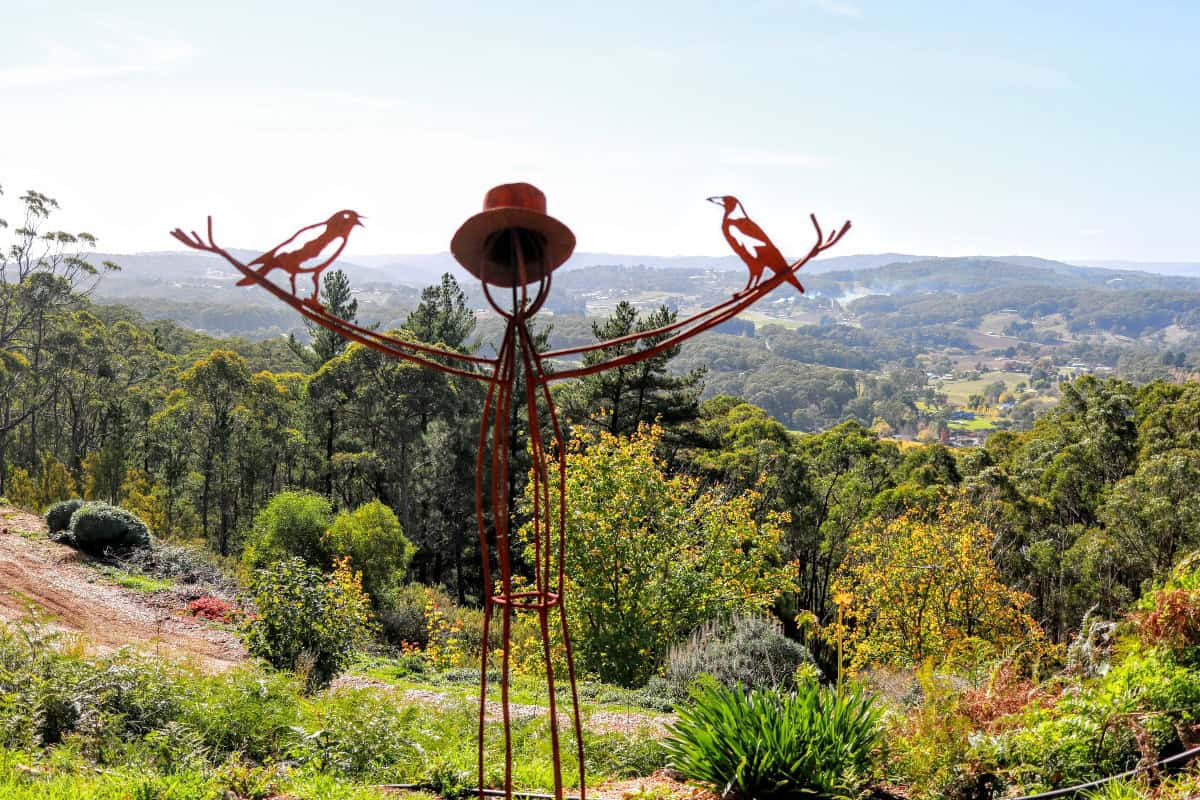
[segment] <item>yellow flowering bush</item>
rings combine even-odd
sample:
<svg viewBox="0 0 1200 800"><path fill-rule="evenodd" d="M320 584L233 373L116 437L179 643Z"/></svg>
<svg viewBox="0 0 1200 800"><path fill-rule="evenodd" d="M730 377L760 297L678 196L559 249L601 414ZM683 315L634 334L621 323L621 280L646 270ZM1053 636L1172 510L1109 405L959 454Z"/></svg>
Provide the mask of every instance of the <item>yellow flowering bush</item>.
<svg viewBox="0 0 1200 800"><path fill-rule="evenodd" d="M1039 626L1023 609L1029 597L1003 584L989 552L996 535L972 515L970 507L963 500L952 500L931 513L911 510L892 520L869 519L851 535L847 556L832 586L841 613L830 638L841 634L856 668L869 664L912 666L930 658L940 662L952 659L975 661L990 658L1019 645L1040 642L1045 638Z"/></svg>
<svg viewBox="0 0 1200 800"><path fill-rule="evenodd" d="M710 619L765 610L792 585L792 571L778 556L785 518L773 512L760 513L760 497L751 490L727 497L687 476L669 476L655 452L662 435L661 428L646 426L630 438L583 435L573 441L568 452L566 534L567 610L580 667L604 680L629 686L642 684L659 667L670 645ZM533 559L532 530L528 525L520 532L527 546L526 557ZM551 485L549 517L557 518L557 485ZM531 480L525 502L533 503Z"/></svg>

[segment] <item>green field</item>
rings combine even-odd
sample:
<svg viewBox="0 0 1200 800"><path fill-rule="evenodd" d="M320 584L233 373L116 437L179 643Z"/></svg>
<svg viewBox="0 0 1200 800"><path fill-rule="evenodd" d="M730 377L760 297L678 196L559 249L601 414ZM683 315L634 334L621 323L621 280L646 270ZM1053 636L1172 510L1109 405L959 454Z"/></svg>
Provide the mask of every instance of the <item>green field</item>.
<svg viewBox="0 0 1200 800"><path fill-rule="evenodd" d="M995 418L991 416L977 415L975 419L971 420L952 420L947 423L950 430L982 431L985 430L991 430L995 428Z"/></svg>
<svg viewBox="0 0 1200 800"><path fill-rule="evenodd" d="M941 391L947 395L948 400L952 403L965 406L970 396L974 394L981 394L988 385L996 381L1003 381L1010 392L1019 383L1028 381L1029 376L1023 373L1000 371L983 372L980 378L973 380L946 381L942 385Z"/></svg>
<svg viewBox="0 0 1200 800"><path fill-rule="evenodd" d="M758 328L767 325L776 325L788 329L794 329L806 324L812 324L816 321L809 321L804 319L792 318L783 318L754 311L747 311L738 315L738 318L753 322Z"/></svg>

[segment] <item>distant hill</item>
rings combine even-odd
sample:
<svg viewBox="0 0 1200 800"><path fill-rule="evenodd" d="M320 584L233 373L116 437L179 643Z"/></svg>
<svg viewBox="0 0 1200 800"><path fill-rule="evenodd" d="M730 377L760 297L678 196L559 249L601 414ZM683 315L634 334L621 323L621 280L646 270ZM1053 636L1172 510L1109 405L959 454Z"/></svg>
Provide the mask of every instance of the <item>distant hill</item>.
<svg viewBox="0 0 1200 800"><path fill-rule="evenodd" d="M1146 272L1085 267L1037 258L1005 257L933 258L893 264L864 270L825 271L809 281L814 291L843 295L848 293L881 295L944 292L971 294L998 288L1035 286L1058 289L1184 290L1193 291L1200 290L1200 278L1154 274Z"/></svg>
<svg viewBox="0 0 1200 800"><path fill-rule="evenodd" d="M212 255L182 251L161 251L130 254L89 253L88 260L96 264L106 260L113 261L121 267L121 271L106 275L97 290L101 297L119 298L135 296L154 297L193 298L207 296L232 288L241 275L220 258ZM387 270L343 261L336 265L345 270L355 285L398 283ZM243 294L251 302L267 302L270 298L264 291ZM258 256L255 251L230 250L234 255L248 261Z"/></svg>
<svg viewBox="0 0 1200 800"><path fill-rule="evenodd" d="M195 292L208 293L232 286L239 276L217 256L183 251L157 251L131 254L94 253L88 257L95 264L108 259L119 264L123 270L105 279L99 289L101 295L108 297L148 296L166 297ZM431 254L364 255L337 262L336 266L346 271L353 285L395 284L421 287L436 282L443 273L450 272L460 283L471 284L475 282L448 252ZM563 270L572 271L601 266L643 267L688 272L707 271L740 271L744 268L736 256L653 256L578 252L564 265ZM888 264L913 261L924 257L904 254L882 254L841 256L819 259L805 267L805 274L872 269ZM231 249L234 255L249 261L258 254L252 251ZM259 300L267 301L263 293Z"/></svg>
<svg viewBox="0 0 1200 800"><path fill-rule="evenodd" d="M562 270L575 270L598 266L618 266L681 270L694 272L703 270L738 271L744 268L737 256L662 256L583 252L577 252L563 266ZM447 271L461 279L467 274L457 263L449 252L431 254L355 256L354 263L388 274L390 281L426 285ZM805 267L805 273L812 274L840 270L855 270L870 269L893 263L903 263L927 257L894 253L828 257L818 259Z"/></svg>
<svg viewBox="0 0 1200 800"><path fill-rule="evenodd" d="M1172 275L1192 277L1200 277L1200 262L1148 262L1105 260L1071 262L1084 266L1091 266L1112 269L1141 271L1167 275Z"/></svg>
<svg viewBox="0 0 1200 800"><path fill-rule="evenodd" d="M1103 267L1073 264L1028 256L981 256L946 258L894 253L837 256L819 259L805 267L806 283L818 295L838 297L940 291L971 293L1003 286L1041 286L1065 288L1178 289L1196 290L1200 277L1200 264L1175 263L1105 262ZM239 278L235 271L217 257L183 251L164 251L129 254L92 254L92 261L112 260L121 265L122 271L105 278L97 290L100 296L116 299L138 297L197 301L218 299L229 291ZM603 284L615 269L645 276L661 272L666 284L678 284L676 276L730 272L729 284L740 282L744 267L735 256L656 256L579 252L562 269L573 276L569 283L578 288ZM437 281L442 273L449 272L467 288L476 283L448 253L358 256L335 265L346 271L357 288L376 286L421 287ZM266 292L239 292L239 303L264 304L272 302ZM234 249L234 253L250 261L257 253Z"/></svg>

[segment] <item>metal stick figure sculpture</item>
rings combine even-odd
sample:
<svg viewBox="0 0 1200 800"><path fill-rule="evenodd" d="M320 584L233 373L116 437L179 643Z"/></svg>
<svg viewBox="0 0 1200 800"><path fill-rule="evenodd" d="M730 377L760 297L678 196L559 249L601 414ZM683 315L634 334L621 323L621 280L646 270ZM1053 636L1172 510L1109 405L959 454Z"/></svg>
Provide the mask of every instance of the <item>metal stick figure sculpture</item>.
<svg viewBox="0 0 1200 800"><path fill-rule="evenodd" d="M239 285L257 283L315 323L383 353L453 375L480 381L488 385L479 434L475 494L485 599L478 728L478 774L481 799L485 784L484 755L489 626L498 607L503 641L500 689L505 752L505 797L512 794L512 749L509 702L510 637L513 612L532 612L538 615L547 680L555 798L564 797L550 625L560 624L566 658L581 798L585 796L584 754L573 657L564 602L565 496L565 445L549 386L550 381L576 378L650 358L737 315L785 281L804 291L794 274L812 258L836 244L850 228L849 222L826 236L813 216L816 241L803 258L789 264L734 197L709 198L724 207L723 234L751 272L747 287L722 303L660 328L586 346L537 352L527 326L550 292L552 272L570 257L576 241L567 227L546 213L546 197L530 184L518 183L495 187L486 195L484 211L468 219L455 234L450 247L456 259L480 281L489 305L508 321L497 358L475 356L395 338L332 316L314 297L301 300L294 285L297 274L311 273L316 288L320 274L341 251L359 216L350 210L340 212L310 227L246 265L215 243L210 216L206 240L178 229L171 234L188 247L221 256L245 276ZM514 591L507 495L511 438L510 419L518 369L522 373L532 462L531 477L534 582L531 590ZM544 362L662 337L660 341L618 357L548 373ZM267 279L266 274L277 267L291 274L291 294ZM494 587L489 552L494 543L499 574L499 588ZM551 503L550 469L558 470L556 506ZM540 402L551 427L545 433L538 411ZM494 289L507 289L507 305L495 299ZM484 497L490 497L491 541ZM768 267L774 275L763 280Z"/></svg>

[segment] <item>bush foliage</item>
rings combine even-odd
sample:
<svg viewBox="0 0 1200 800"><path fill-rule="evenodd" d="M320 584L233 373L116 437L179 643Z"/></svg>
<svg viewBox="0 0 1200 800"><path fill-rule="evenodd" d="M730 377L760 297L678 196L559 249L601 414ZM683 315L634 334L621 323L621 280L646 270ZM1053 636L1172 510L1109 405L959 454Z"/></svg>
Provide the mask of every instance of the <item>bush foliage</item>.
<svg viewBox="0 0 1200 800"><path fill-rule="evenodd" d="M665 675L673 697L679 701L687 696L689 688L700 675L709 675L728 688L741 684L747 689L794 689L796 670L802 665L813 665L813 658L803 646L785 636L777 622L761 616L740 616L725 624L711 623L701 627L686 642L672 647L667 658Z"/></svg>
<svg viewBox="0 0 1200 800"><path fill-rule="evenodd" d="M0 796L31 800L87 797L184 799L282 796L331 800L377 800L381 795L366 784L436 782L458 777L461 786L474 785L477 709L469 699L434 705L375 689L331 689L310 698L294 676L249 666L209 675L164 660L145 658L124 651L98 658L81 657L79 648L33 623L0 627ZM629 734L584 732L590 778L648 775L666 763L659 741L640 729ZM523 788L552 786L553 776L544 719L534 716L513 721L514 784ZM502 741L496 720L489 720L487 763L503 762Z"/></svg>
<svg viewBox="0 0 1200 800"><path fill-rule="evenodd" d="M347 560L339 561L332 576L327 576L296 557L275 562L255 575L253 589L258 616L250 619L246 626L245 637L249 651L278 668L293 670L304 676L310 689L325 686L349 662L355 651L369 642L371 627L369 600L362 591L360 577L350 568Z"/></svg>
<svg viewBox="0 0 1200 800"><path fill-rule="evenodd" d="M85 503L82 499L75 498L54 503L46 512L45 519L50 533L55 533L69 529L72 515Z"/></svg>
<svg viewBox="0 0 1200 800"><path fill-rule="evenodd" d="M391 509L378 500L373 500L352 511L339 514L325 535L323 542L326 551L334 557L347 556L353 568L361 573L364 591L378 604L390 588L401 583L414 550L412 543L404 536L399 520Z"/></svg>
<svg viewBox="0 0 1200 800"><path fill-rule="evenodd" d="M914 508L894 518L872 518L863 523L850 538L848 555L833 585L833 591L848 598L844 635L855 666L874 664L914 666L931 657L940 660L960 658L985 662L1014 646L1041 643L1044 638L1041 628L1023 609L1030 597L1005 585L988 552L997 535L977 520L968 503L959 499L943 505L933 513Z"/></svg>
<svg viewBox="0 0 1200 800"><path fill-rule="evenodd" d="M70 542L79 549L94 555L101 555L108 551L122 552L150 546L151 540L150 532L144 522L127 510L101 502L89 502L84 504L73 513L70 523Z"/></svg>
<svg viewBox="0 0 1200 800"><path fill-rule="evenodd" d="M702 488L699 481L682 475L671 476L656 453L663 431L649 426L627 440L606 434L574 440L568 455L567 483L566 566L572 600L567 606L574 643L581 665L604 680L627 686L643 685L663 661L668 646L708 620L762 611L792 585L792 571L778 560L784 517L772 512L760 512L761 498L750 490L731 497ZM533 532L527 525L522 534L529 543ZM530 481L526 499L532 505L533 485ZM558 494L552 486L549 493L553 507ZM552 507L547 516L555 518L558 511ZM531 543L526 557L534 557Z"/></svg>
<svg viewBox="0 0 1200 800"><path fill-rule="evenodd" d="M330 503L324 496L308 491L284 491L277 494L256 514L243 551L243 561L251 568L258 569L278 561L294 557L313 567L327 566L327 554L323 538L333 519Z"/></svg>

